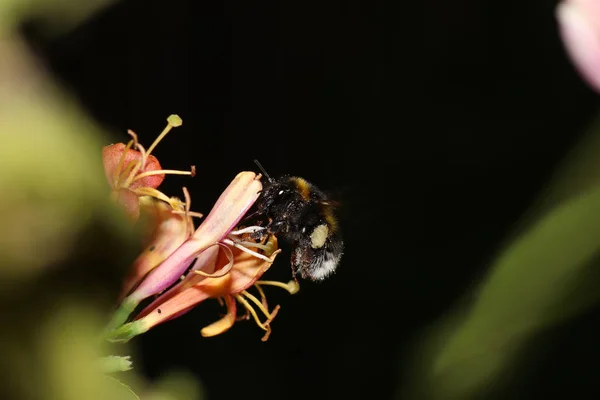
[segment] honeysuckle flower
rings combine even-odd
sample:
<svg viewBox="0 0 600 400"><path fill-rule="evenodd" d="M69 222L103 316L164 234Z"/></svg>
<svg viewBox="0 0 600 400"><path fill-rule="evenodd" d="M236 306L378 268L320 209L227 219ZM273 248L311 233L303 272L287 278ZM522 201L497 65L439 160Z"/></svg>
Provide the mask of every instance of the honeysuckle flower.
<svg viewBox="0 0 600 400"><path fill-rule="evenodd" d="M106 177L111 188L111 197L120 204L133 220L138 220L140 211L139 196L150 196L161 200L169 204L175 209L182 206L180 201L175 198L170 198L157 189L164 179L166 174L188 175L195 176L195 167L191 166L191 171L163 170L158 160L151 153L161 140L175 127L181 126L182 120L178 115L172 115L167 118L167 125L151 146L147 150L138 142L136 134L132 130L127 131L132 138L127 144L119 143L105 146L102 151L102 159Z"/></svg>
<svg viewBox="0 0 600 400"><path fill-rule="evenodd" d="M192 270L184 280L160 296L143 310L139 314L136 319L113 332L112 339L126 341L160 324L183 314L205 300L211 298L218 299L227 306L227 313L219 320L202 329L201 334L205 337L215 336L228 330L239 319L237 315L237 303L246 309L246 318L252 317L260 328L266 331L262 341L267 340L271 331L270 324L279 310L279 305L270 310L263 288L265 286L277 286L285 289L292 294L296 293L299 289L297 282L293 280L286 284L279 282L258 280L267 271L280 251L277 247L277 239L271 235L265 243L253 243L258 249L258 254L269 258L260 257L241 247L229 247L229 245L216 245L201 254ZM252 286L256 289L260 299L248 291ZM266 320L261 322L257 308ZM211 269L212 273L204 272Z"/></svg>
<svg viewBox="0 0 600 400"><path fill-rule="evenodd" d="M561 37L568 53L574 64L582 76L593 89L600 92L600 2L597 0L566 0L557 5L556 14L559 24Z"/></svg>
<svg viewBox="0 0 600 400"><path fill-rule="evenodd" d="M253 172L242 172L237 175L219 198L211 211L191 237L180 246L159 265L150 271L136 288L124 299L107 328L109 331L118 327L124 323L141 301L170 287L181 277L195 259L208 249L220 243L225 244L229 239L227 237L254 203L257 199L262 188L260 177ZM233 247L239 248L243 251L252 252L239 244L233 243Z"/></svg>

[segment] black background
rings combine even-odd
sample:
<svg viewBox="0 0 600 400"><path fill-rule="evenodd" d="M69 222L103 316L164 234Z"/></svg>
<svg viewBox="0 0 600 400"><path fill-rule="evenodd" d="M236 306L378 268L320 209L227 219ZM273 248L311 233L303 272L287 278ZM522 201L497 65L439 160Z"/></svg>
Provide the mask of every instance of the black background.
<svg viewBox="0 0 600 400"><path fill-rule="evenodd" d="M155 151L165 168L184 169L195 163L198 173L195 178L169 177L162 190L176 196L184 184L191 190L194 210L206 213L225 186L241 170L256 170L252 160L258 158L272 176L291 174L304 176L343 203L339 213L347 250L337 275L323 284L303 283L301 292L293 297L271 288L269 299L282 305L268 343L260 342L261 331L250 322L239 323L223 336L203 340L198 330L217 318L222 309L213 301L136 339L138 368L152 378L175 366L190 369L202 379L210 399L254 398L269 399L388 399L404 383L403 362L420 330L446 312L478 280L496 249L548 179L551 172L590 121L598 104L597 96L586 87L567 60L557 34L553 1L520 1L428 0L411 4L374 0L279 2L123 0L75 30L59 38L48 39L35 34L35 23L28 31L35 48L62 82L68 86L100 123L116 134L110 141L124 141L126 129L132 128L148 146L162 129L169 114L179 113L185 124L171 133ZM544 394L598 393L594 360L600 355L593 311L554 331L554 346L512 381L510 390L520 398ZM282 256L268 276L288 281L288 256Z"/></svg>

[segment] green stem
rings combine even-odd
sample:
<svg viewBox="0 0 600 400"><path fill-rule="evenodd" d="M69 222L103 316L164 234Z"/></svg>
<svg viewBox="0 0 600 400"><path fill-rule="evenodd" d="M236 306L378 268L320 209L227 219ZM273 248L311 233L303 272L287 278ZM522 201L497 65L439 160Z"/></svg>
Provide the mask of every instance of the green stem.
<svg viewBox="0 0 600 400"><path fill-rule="evenodd" d="M148 329L147 324L145 324L143 320L138 320L136 321L130 322L120 326L119 328L110 331L105 334L105 339L111 342L118 342L123 343L128 341L134 337L147 331Z"/></svg>
<svg viewBox="0 0 600 400"><path fill-rule="evenodd" d="M126 297L115 312L111 320L107 326L105 331L108 332L112 331L118 328L124 324L140 302L136 301Z"/></svg>

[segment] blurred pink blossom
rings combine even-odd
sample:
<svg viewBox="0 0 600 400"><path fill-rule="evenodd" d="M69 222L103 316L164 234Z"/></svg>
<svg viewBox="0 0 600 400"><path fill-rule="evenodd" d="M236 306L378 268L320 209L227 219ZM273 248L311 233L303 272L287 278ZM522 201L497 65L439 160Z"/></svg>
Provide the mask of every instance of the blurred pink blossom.
<svg viewBox="0 0 600 400"><path fill-rule="evenodd" d="M586 81L594 90L600 92L600 0L565 0L559 4L556 10L556 14L559 24L561 37L568 53L575 66Z"/></svg>

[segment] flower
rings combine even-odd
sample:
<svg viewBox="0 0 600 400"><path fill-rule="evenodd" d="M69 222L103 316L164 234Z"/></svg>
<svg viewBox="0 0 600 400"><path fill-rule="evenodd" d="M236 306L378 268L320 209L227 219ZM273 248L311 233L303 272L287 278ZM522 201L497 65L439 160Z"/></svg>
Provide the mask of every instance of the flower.
<svg viewBox="0 0 600 400"><path fill-rule="evenodd" d="M600 2L597 0L565 0L557 6L556 12L556 16L559 23L560 33L568 54L582 76L594 90L600 91Z"/></svg>
<svg viewBox="0 0 600 400"><path fill-rule="evenodd" d="M218 299L227 306L227 313L219 320L202 329L201 334L205 337L215 336L228 330L239 319L237 315L237 303L241 304L246 310L246 320L251 315L259 327L265 331L262 341L267 340L271 332L270 324L279 310L279 305L270 310L262 286L279 286L294 295L299 289L298 283L293 280L286 284L279 282L258 280L268 269L280 251L277 247L277 239L271 235L265 243L248 242L241 237L237 242L243 242L248 246L252 245L258 248L258 254L240 246L231 248L227 245L216 245L203 252L188 275L179 283L163 294L140 312L134 321L124 325L112 333L112 340L126 341L162 323L182 315L209 298ZM261 300L247 290L255 286ZM255 307L263 314L266 320L262 323ZM244 231L233 232L236 237L238 233Z"/></svg>
<svg viewBox="0 0 600 400"><path fill-rule="evenodd" d="M229 329L237 319L237 303L242 304L247 312L266 333L263 341L270 335L270 323L278 312L279 305L270 312L262 286L267 285L283 287L293 294L299 290L297 282L285 283L259 280L278 254L277 239L271 235L265 235L265 241L258 242L250 235L264 227L250 227L234 230L258 198L262 189L261 176L251 172L240 172L221 195L208 215L195 231L192 217L201 215L190 211L191 200L187 189L183 187L185 203L175 197L169 198L157 189L167 173L194 175L194 166L191 172L163 170L157 159L149 154L172 127L182 124L178 116L170 116L167 126L147 151L138 143L135 133L128 131L133 138L127 145L121 144L108 146L103 149L103 159L106 175L112 190L112 195L124 208L134 220L149 226L144 239L145 249L135 261L122 289L121 303L105 331L106 338L113 341L125 341L161 323L183 314L208 298L215 298L227 304L227 314L220 320L201 330L202 336L213 336ZM160 295L137 316L133 322L125 323L141 301L155 295ZM254 286L258 290L261 300L247 291ZM266 317L266 322L261 322L255 307Z"/></svg>
<svg viewBox="0 0 600 400"><path fill-rule="evenodd" d="M111 188L111 197L118 202L134 221L138 219L140 214L139 197L144 196L150 196L161 200L171 205L174 210L183 206L178 198L170 198L156 189L163 181L166 174L195 175L195 167L191 166L191 171L163 170L158 160L151 152L173 127L181 126L182 120L178 115L172 115L167 118L167 125L147 151L137 140L137 135L131 130L127 131L132 138L127 145L120 143L105 146L102 151L102 159L106 177Z"/></svg>
<svg viewBox="0 0 600 400"><path fill-rule="evenodd" d="M262 188L260 177L253 172L241 172L234 179L219 198L211 211L191 237L182 244L159 265L148 273L141 282L122 302L107 329L114 329L124 323L140 302L149 297L167 289L177 281L197 257L210 248L220 243L225 244L228 236L257 199ZM235 248L245 248L239 244L233 244Z"/></svg>

